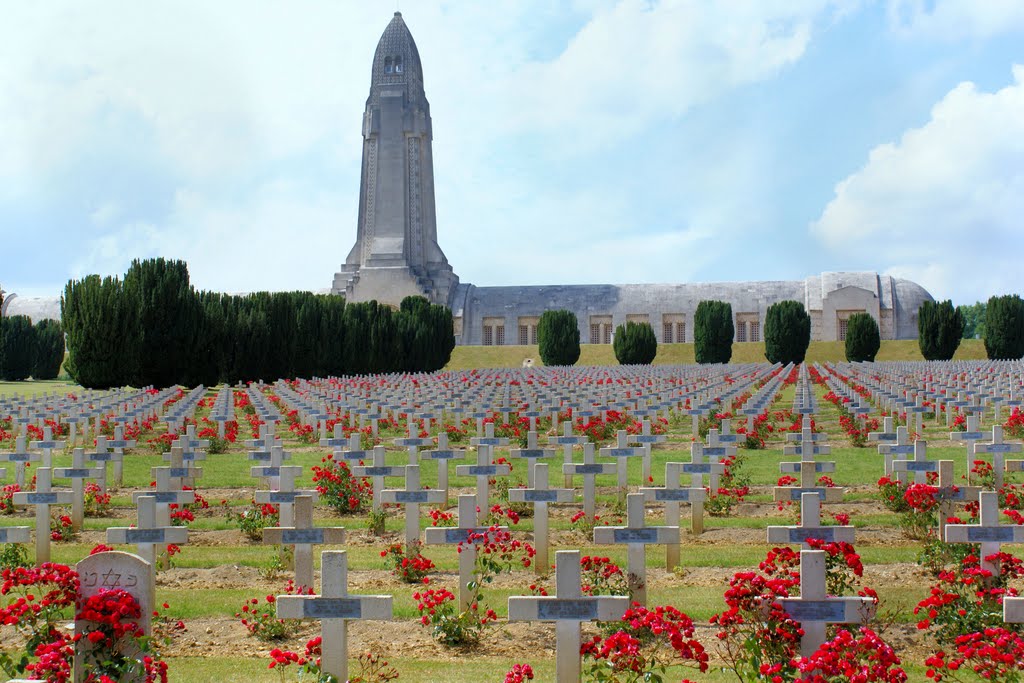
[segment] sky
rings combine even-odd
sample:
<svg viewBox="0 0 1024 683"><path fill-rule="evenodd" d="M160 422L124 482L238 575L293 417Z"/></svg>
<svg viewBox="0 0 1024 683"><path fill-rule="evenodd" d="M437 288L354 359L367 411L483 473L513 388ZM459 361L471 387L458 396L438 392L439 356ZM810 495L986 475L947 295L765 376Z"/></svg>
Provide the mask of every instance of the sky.
<svg viewBox="0 0 1024 683"><path fill-rule="evenodd" d="M479 285L633 283L798 280L823 271L866 270L912 279L939 298L963 305L1024 287L1024 9L1021 0L402 0L399 8L419 47L431 113L439 243L462 281ZM196 288L224 291L327 290L356 238L362 121L375 45L396 8L394 0L86 2L7 3L0 39L0 288L26 296L58 296L70 277L123 274L134 257L184 258Z"/></svg>

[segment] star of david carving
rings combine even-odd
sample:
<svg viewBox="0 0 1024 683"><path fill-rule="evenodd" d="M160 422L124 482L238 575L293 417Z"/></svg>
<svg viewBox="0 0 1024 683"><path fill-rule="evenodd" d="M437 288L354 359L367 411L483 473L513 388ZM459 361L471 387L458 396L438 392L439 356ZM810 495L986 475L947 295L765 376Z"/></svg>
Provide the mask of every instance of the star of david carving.
<svg viewBox="0 0 1024 683"><path fill-rule="evenodd" d="M103 575L103 580L102 585L106 587L117 587L120 583L121 573L114 573L113 567ZM112 582L109 580L112 575L114 577Z"/></svg>

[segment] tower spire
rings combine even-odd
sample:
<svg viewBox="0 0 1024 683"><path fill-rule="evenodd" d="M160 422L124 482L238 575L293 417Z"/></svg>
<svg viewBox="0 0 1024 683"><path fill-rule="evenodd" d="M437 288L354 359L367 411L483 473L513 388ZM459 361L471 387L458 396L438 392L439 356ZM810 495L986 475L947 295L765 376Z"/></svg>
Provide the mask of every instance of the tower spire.
<svg viewBox="0 0 1024 683"><path fill-rule="evenodd" d="M432 153L432 125L423 83L423 70L418 49L400 11L396 11L378 42L371 69L371 84L363 119L363 154L356 242L334 280L333 291L345 294L350 302L373 300L396 304L409 294L422 294L434 303L448 304L448 296L458 281L437 242Z"/></svg>

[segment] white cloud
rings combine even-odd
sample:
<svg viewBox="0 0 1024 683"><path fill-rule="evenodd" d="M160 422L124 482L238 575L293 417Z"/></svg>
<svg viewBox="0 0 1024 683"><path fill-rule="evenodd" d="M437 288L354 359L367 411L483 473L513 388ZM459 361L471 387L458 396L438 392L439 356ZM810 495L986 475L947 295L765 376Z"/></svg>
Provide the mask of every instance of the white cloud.
<svg viewBox="0 0 1024 683"><path fill-rule="evenodd" d="M946 40L957 40L965 38L985 38L1003 33L1024 29L1024 3L1018 0L890 0L889 11L890 22L896 31L905 35L921 36Z"/></svg>
<svg viewBox="0 0 1024 683"><path fill-rule="evenodd" d="M906 131L898 142L880 145L871 151L867 164L837 185L834 196L810 230L829 248L850 258L877 264L878 269L917 280L937 297L969 302L994 294L1024 291L1024 275L1018 265L1024 239L1024 65L1013 68L1014 83L994 93L981 92L971 83L961 83L936 104L924 126Z"/></svg>

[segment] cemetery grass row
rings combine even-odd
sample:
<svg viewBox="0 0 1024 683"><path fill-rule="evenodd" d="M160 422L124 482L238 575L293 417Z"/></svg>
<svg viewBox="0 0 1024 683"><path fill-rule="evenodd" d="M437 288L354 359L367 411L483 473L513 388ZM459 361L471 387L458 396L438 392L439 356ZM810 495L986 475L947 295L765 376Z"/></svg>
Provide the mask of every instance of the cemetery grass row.
<svg viewBox="0 0 1024 683"><path fill-rule="evenodd" d="M721 609L723 584L736 568L751 567L763 558L767 544L694 545L683 543L682 569L722 568L722 585L706 586L653 587L650 592L648 604L675 604L700 623ZM253 487L242 447L234 447L226 454L209 456L200 488L215 510L221 492L232 505L244 505ZM158 587L157 600L171 603L171 617L189 620L227 618L252 591L233 589L181 590ZM266 659L176 657L169 659L174 680L229 680L270 681L278 678L265 670ZM843 505L853 508L873 502L882 459L873 450L836 447L831 458L837 461L836 484L862 487L847 494ZM274 560L274 548L257 545L213 546L189 544L173 562L179 568L235 565L265 568ZM452 676L448 660L418 662L411 658L391 658L405 681L497 680L493 673L509 662L471 660ZM792 460L774 444L768 450L748 452L746 470L754 487L760 487L746 500L764 507L770 502L770 488L778 477L778 462ZM665 461L689 461L689 426L682 425L670 431L670 443L654 450L652 468L655 486L663 483ZM914 562L917 543L895 541L882 545L856 544L867 566ZM151 466L162 464L160 457L140 448L125 459L125 489L146 489ZM966 470L962 446L942 443L947 427L928 422L924 438L936 445L929 447L929 458L954 460L958 477ZM769 524L790 523L792 511L764 517L707 518L705 533L720 529L762 529ZM299 488L312 486L310 469L328 449L303 445L281 430L294 464L304 466ZM884 604L901 604L900 623L910 623L915 619L908 611L923 595L902 588L876 585ZM115 495L113 502L118 516L86 520L86 534L97 532L112 524L123 525L135 513L127 496ZM368 546L346 546L352 571L380 570L379 544ZM819 400L824 391L818 388L818 423L830 434L833 445L843 443L833 405ZM409 628L416 628L417 609L403 586L395 585L395 619L409 620ZM899 539L895 515L880 513L860 517L853 509L855 526L890 529L894 539ZM316 523L321 526L341 525L355 531L366 526L363 516L339 518L318 506ZM82 558L92 546L92 542L55 545L54 561L70 563ZM425 550L442 572L453 572L457 565L453 547L432 547ZM502 618L506 615L507 596L523 594L522 585L491 589L488 600ZM189 525L196 532L229 530L234 527L215 511ZM624 567L626 552L615 547L580 543L584 553L594 549ZM605 509L615 504L614 474L604 480L598 501ZM539 658L531 661L541 680L550 680L552 662ZM663 549L648 546L646 554L649 567L664 566ZM423 484L436 485L436 470L432 463L423 463ZM471 477L458 477L452 472L451 486L466 491L474 485ZM567 513L556 514L551 525L553 531L568 531ZM403 526L401 517L391 516L387 521L387 532L399 535ZM405 450L389 451L388 464L405 464ZM0 518L0 525L24 524L25 516ZM792 403L793 389L782 390L778 406ZM923 670L911 661L904 662L914 681ZM561 477L554 472L559 458L553 458L549 482L557 486ZM513 460L514 473L525 482L523 461ZM70 455L55 456L54 467L70 464ZM638 481L639 462L630 462L631 481ZM661 523L660 514L652 511L647 518L648 525ZM524 518L516 530L532 530L532 519ZM732 680L729 676L711 675L700 680ZM428 527L428 517L421 516L420 528ZM1019 556L1021 546L1006 548ZM520 578L529 582L533 574L523 574Z"/></svg>

